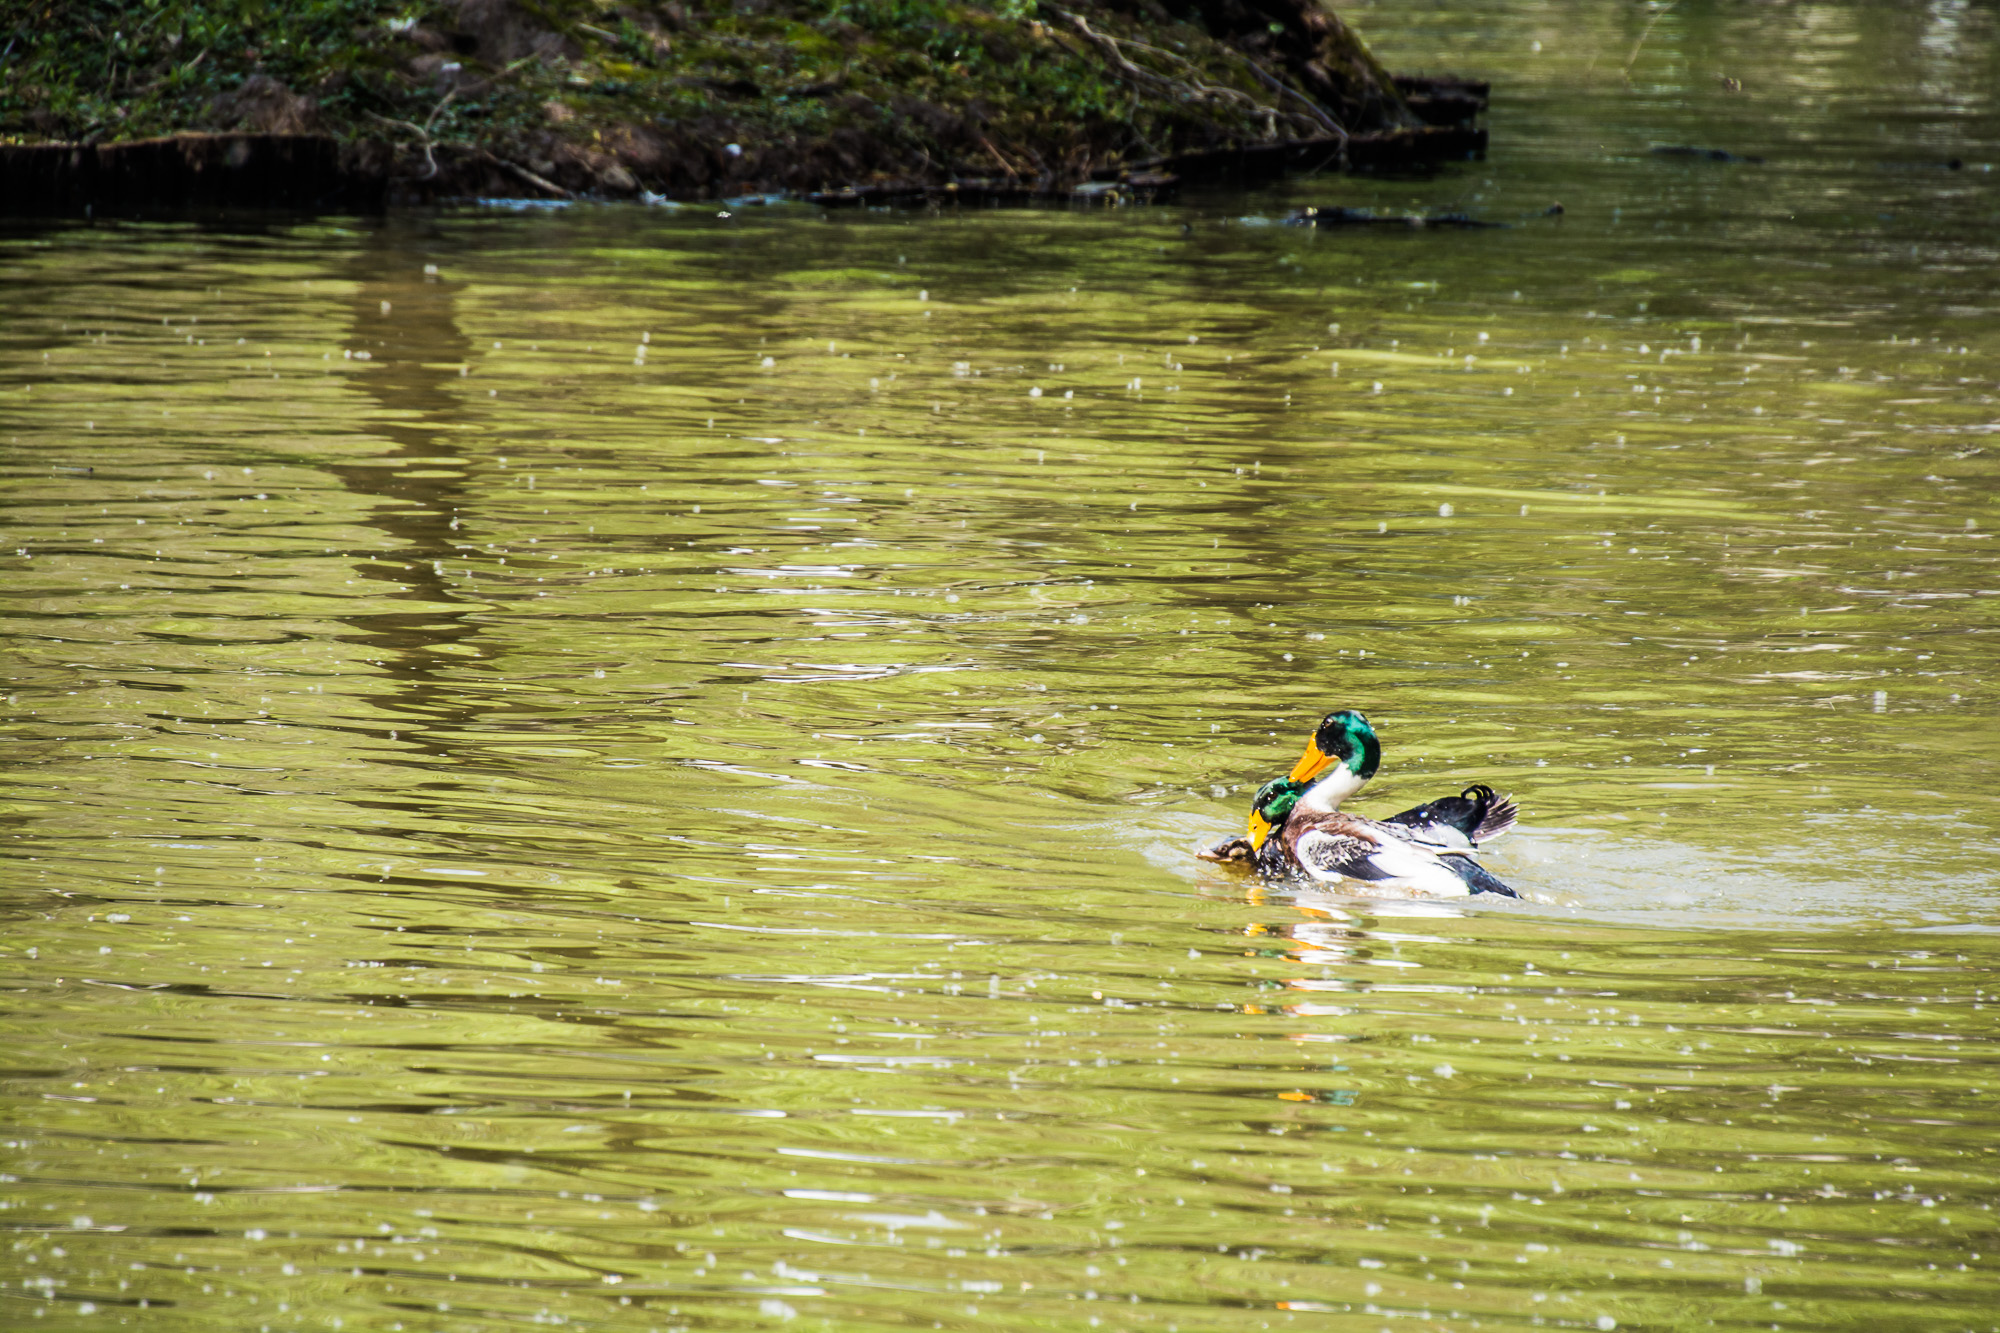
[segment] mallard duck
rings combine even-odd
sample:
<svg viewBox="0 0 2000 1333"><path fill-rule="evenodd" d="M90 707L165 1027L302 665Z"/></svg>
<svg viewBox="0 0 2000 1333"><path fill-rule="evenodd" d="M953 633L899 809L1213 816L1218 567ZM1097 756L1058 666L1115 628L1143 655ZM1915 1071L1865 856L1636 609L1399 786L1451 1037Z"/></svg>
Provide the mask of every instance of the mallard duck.
<svg viewBox="0 0 2000 1333"><path fill-rule="evenodd" d="M1249 844L1260 867L1276 862L1320 880L1357 879L1391 890L1446 896L1492 893L1514 898L1518 894L1479 865L1473 855L1478 843L1500 835L1513 825L1517 811L1512 801L1480 783L1381 821L1341 812L1339 803L1359 790L1380 766L1380 743L1366 718L1355 710L1339 710L1324 717L1289 775L1262 788L1249 818Z"/></svg>
<svg viewBox="0 0 2000 1333"><path fill-rule="evenodd" d="M1253 864L1266 872L1286 870L1278 844L1265 845L1269 825L1259 828L1258 810L1288 794L1287 810L1310 786L1329 812L1360 789L1379 768L1380 742L1363 715L1351 709L1327 714L1309 740L1304 755L1287 776L1266 783L1253 799L1249 838L1230 838L1198 853L1204 859Z"/></svg>
<svg viewBox="0 0 2000 1333"><path fill-rule="evenodd" d="M1485 892L1518 896L1471 859L1474 847L1511 829L1518 813L1513 802L1482 783L1469 786L1458 795L1438 798L1377 822L1338 812L1339 803L1360 790L1379 768L1381 745L1366 717L1354 710L1338 710L1324 717L1289 775L1265 783L1254 798L1247 836L1229 839L1199 853L1204 859L1250 864L1266 875L1301 871L1317 879L1355 878L1406 891L1458 895Z"/></svg>
<svg viewBox="0 0 2000 1333"><path fill-rule="evenodd" d="M1265 784L1253 802L1250 826L1250 841L1261 845L1264 829L1259 826L1259 809L1290 794L1295 798L1286 808L1316 815L1332 813L1379 771L1381 742L1363 713L1345 709L1326 714L1308 740L1304 753L1286 777ZM1483 784L1474 784L1455 796L1430 801L1384 820L1430 837L1450 836L1449 829L1471 842L1487 840L1512 828L1517 812L1514 803Z"/></svg>
<svg viewBox="0 0 2000 1333"><path fill-rule="evenodd" d="M1311 791L1286 778L1266 786L1267 794L1252 814L1251 858L1260 869L1298 870L1317 880L1355 879L1388 890L1435 896L1463 896L1485 892L1516 898L1518 893L1478 864L1474 857L1477 843L1505 832L1515 820L1515 806L1482 784L1469 787L1459 796L1442 798L1380 821L1338 811L1316 814L1303 810Z"/></svg>

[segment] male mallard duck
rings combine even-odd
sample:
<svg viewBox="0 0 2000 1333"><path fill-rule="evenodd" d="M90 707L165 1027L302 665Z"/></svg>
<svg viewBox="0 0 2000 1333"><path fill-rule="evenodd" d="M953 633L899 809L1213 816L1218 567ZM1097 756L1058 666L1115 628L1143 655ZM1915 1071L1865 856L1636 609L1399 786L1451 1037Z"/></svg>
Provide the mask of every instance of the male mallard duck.
<svg viewBox="0 0 2000 1333"><path fill-rule="evenodd" d="M1249 819L1249 843L1259 866L1278 861L1321 881L1348 877L1396 890L1458 896L1487 892L1512 897L1519 896L1472 859L1477 843L1502 834L1515 822L1515 804L1481 783L1381 821L1339 812L1339 803L1359 790L1380 766L1380 744L1365 716L1354 710L1339 710L1324 717L1288 777L1263 787ZM1277 853L1265 850L1275 840Z"/></svg>
<svg viewBox="0 0 2000 1333"><path fill-rule="evenodd" d="M1477 841L1499 835L1512 825L1515 813L1512 803L1481 784L1467 789L1461 796L1443 798L1382 821L1336 811L1320 814L1302 811L1311 792L1286 778L1266 786L1267 796L1251 814L1253 860L1261 868L1296 869L1317 880L1355 879L1388 890L1419 893L1428 896L1464 896L1483 892L1516 898L1518 894L1472 859Z"/></svg>
<svg viewBox="0 0 2000 1333"><path fill-rule="evenodd" d="M1253 804L1250 826L1251 842L1261 844L1264 830L1259 827L1258 809L1291 791L1297 797L1287 808L1317 815L1333 812L1378 772L1381 755L1380 741L1363 713L1345 709L1326 714L1308 741L1304 753L1286 777L1264 785ZM1512 827L1517 812L1514 803L1483 784L1474 784L1457 795L1428 802L1382 821L1421 831L1421 836L1450 838L1449 830L1473 843L1497 837Z"/></svg>
<svg viewBox="0 0 2000 1333"><path fill-rule="evenodd" d="M1288 792L1294 803L1313 778L1325 773L1314 786L1317 801L1323 801L1328 812L1357 791L1373 776L1380 764L1380 743L1363 715L1350 709L1327 714L1308 742L1306 752L1287 777L1272 780L1261 788L1253 801L1249 838L1231 838L1198 853L1203 859L1252 863L1267 873L1287 870L1279 844L1265 844L1269 825L1259 828L1258 809Z"/></svg>
<svg viewBox="0 0 2000 1333"><path fill-rule="evenodd" d="M1338 804L1359 790L1379 768L1381 743L1362 713L1341 709L1322 718L1300 760L1287 776L1264 784L1253 802L1247 837L1229 839L1199 853L1204 859L1251 864L1264 874L1301 871L1317 879L1354 878L1404 890L1459 895L1482 892L1518 896L1470 858L1475 846L1511 829L1517 812L1513 802L1482 783L1467 787L1459 795L1438 798L1378 822L1338 813Z"/></svg>

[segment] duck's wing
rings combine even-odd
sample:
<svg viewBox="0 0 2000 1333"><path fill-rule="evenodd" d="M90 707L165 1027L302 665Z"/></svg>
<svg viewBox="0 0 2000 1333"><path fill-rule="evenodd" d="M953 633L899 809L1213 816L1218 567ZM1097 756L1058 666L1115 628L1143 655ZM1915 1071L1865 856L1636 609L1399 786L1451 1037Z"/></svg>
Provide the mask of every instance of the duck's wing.
<svg viewBox="0 0 2000 1333"><path fill-rule="evenodd" d="M1352 816L1342 827L1318 826L1301 833L1294 846L1301 869L1317 880L1347 879L1377 885L1386 890L1406 891L1432 896L1449 896L1479 892L1460 866L1470 864L1468 849L1451 850L1388 832L1386 826ZM1472 873L1484 876L1475 866Z"/></svg>
<svg viewBox="0 0 2000 1333"><path fill-rule="evenodd" d="M1518 810L1510 798L1496 794L1492 788L1483 784L1473 784L1457 796L1439 798L1390 817L1382 822L1396 827L1396 836L1404 836L1404 830L1416 835L1416 840L1445 847L1472 846L1499 836L1514 826Z"/></svg>
<svg viewBox="0 0 2000 1333"><path fill-rule="evenodd" d="M1377 879L1385 877L1371 865L1371 860L1378 848L1377 842L1337 825L1333 827L1319 826L1308 828L1291 841L1291 851L1300 868L1318 879L1350 878Z"/></svg>
<svg viewBox="0 0 2000 1333"><path fill-rule="evenodd" d="M1288 824L1283 839L1290 864L1318 880L1342 878L1384 884L1434 896L1487 893L1516 898L1519 894L1476 863L1469 840L1453 826L1395 825L1339 812Z"/></svg>

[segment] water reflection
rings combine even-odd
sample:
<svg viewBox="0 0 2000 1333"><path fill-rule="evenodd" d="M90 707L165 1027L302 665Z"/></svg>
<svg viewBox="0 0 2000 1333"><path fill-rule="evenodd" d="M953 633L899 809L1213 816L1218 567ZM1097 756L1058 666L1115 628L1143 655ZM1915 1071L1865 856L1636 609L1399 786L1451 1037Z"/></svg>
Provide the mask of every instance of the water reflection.
<svg viewBox="0 0 2000 1333"><path fill-rule="evenodd" d="M1502 86L1494 158L1431 181L1318 180L1144 213L700 217L619 210L236 231L130 226L9 237L17 317L1 326L7 486L6 1032L5 1323L411 1328L565 1322L634 1329L833 1323L1251 1329L1420 1317L1446 1325L1838 1324L1979 1325L1994 1245L1985 1005L1992 987L1991 357L1982 164L1993 155L1987 17L1863 10L1363 14L1397 62L1509 71L1535 40L1546 78ZM1527 902L1385 903L1245 877L1192 860L1332 705L1365 707L1388 753L1364 812L1487 780L1524 803L1491 863ZM1294 203L1446 206L1530 219L1560 190L1567 212L1500 232L1353 236L1274 225ZM1713 144L1765 165L1655 157L1652 143Z"/></svg>
<svg viewBox="0 0 2000 1333"><path fill-rule="evenodd" d="M349 264L351 324L344 349L368 354L367 370L348 381L371 401L373 409L362 414L370 432L389 442L394 450L327 470L343 492L379 499L370 519L388 541L374 547L374 559L355 565L358 576L385 584L389 596L411 602L408 612L365 615L353 627L365 643L394 663L395 695L377 701L397 716L461 713L438 670L477 632L466 616L477 603L454 615L439 612L463 599L463 590L444 576L445 562L458 553L452 537L461 508L471 509L474 496L466 483L474 465L460 450L461 372L473 361L471 343L457 329L453 284L422 258L439 245L429 231L400 219L369 229ZM422 728L411 728L411 746L431 760L448 759L449 747L428 745Z"/></svg>

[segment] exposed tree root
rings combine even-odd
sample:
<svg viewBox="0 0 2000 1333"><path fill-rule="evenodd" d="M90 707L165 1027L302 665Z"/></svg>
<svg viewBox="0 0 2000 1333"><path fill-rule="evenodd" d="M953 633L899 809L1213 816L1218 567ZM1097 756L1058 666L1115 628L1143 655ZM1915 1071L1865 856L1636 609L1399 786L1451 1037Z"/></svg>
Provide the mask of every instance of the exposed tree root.
<svg viewBox="0 0 2000 1333"><path fill-rule="evenodd" d="M1130 39L1117 39L1092 27L1083 16L1060 8L1051 10L1103 54L1120 73L1147 90L1195 103L1234 104L1265 120L1268 138L1275 138L1275 122L1305 126L1310 131L1339 128L1334 125L1262 104L1241 90L1203 82L1190 61L1164 49ZM1179 80L1139 66L1124 53L1128 50L1140 51L1175 63L1190 71L1189 77ZM1269 82L1277 83L1246 56L1241 57Z"/></svg>

